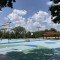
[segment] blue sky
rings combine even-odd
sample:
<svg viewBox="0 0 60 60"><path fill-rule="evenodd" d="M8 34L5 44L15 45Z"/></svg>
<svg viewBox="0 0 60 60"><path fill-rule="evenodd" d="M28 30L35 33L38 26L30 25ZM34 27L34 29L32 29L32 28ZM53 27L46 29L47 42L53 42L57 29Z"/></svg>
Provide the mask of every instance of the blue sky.
<svg viewBox="0 0 60 60"><path fill-rule="evenodd" d="M0 27L2 24L5 23L6 21L11 21L7 19L7 17L9 14L12 14L15 9L17 11L17 10L22 10L22 13L24 10L27 11L26 14L23 15L23 16L19 16L23 21L31 22L31 21L34 21L33 19L35 19L35 22L32 23L30 24L31 25L31 24L37 24L32 27L32 26L29 26L29 27L32 27L31 30L34 26L39 25L39 23L40 23L40 25L44 28L48 27L49 28L49 26L48 25L52 23L46 24L46 22L40 23L40 21L38 22L36 21L36 18L35 18L37 16L42 13L41 12L43 13L44 12L45 15L44 16L46 15L46 16L48 16L47 14L49 14L49 17L47 19L49 19L50 16L49 5L47 5L47 2L49 2L49 0L16 0L16 2L13 4L13 9L10 8L4 8L2 9L2 12L0 12ZM21 21L18 19L18 17L17 17L17 20ZM35 17L32 19L32 17ZM45 20L45 21L48 21L48 20ZM27 26L24 27L27 28ZM16 25L17 23L15 22ZM50 27L53 26L51 25ZM45 25L46 27L44 27ZM45 12L47 12L45 13ZM48 13L46 14L46 13ZM13 18L12 19L13 20ZM25 22L27 24L27 23ZM36 15L35 15L36 14ZM39 17L40 18L40 17ZM43 17L42 17L43 18ZM31 19L30 19L31 18ZM32 19L32 20L31 19ZM37 19L38 20L38 19ZM49 22L50 22L50 21ZM44 24L44 25L43 24ZM42 25L43 25L43 26ZM54 25L55 26L55 25ZM29 29L29 28L28 29ZM36 29L36 28L35 29Z"/></svg>
<svg viewBox="0 0 60 60"><path fill-rule="evenodd" d="M50 0L18 0L16 1L18 2L14 3L14 8L18 9L22 9L23 11L23 9L28 11L31 12L36 12L40 10L47 11L48 11L48 5L45 3L48 3L46 2Z"/></svg>
<svg viewBox="0 0 60 60"><path fill-rule="evenodd" d="M14 7L15 9L26 10L29 12L27 16L28 17L32 15L38 11L40 10L47 11L48 13L48 8L49 6L45 3L48 3L46 2L50 0L18 0L16 1L18 2L14 3Z"/></svg>
<svg viewBox="0 0 60 60"><path fill-rule="evenodd" d="M48 11L49 7L46 3L50 0L16 0L16 3L13 4L13 9L9 8L5 8L1 11L3 11L2 15L5 16L10 13L13 11L11 10L16 9L23 10L27 10L28 11L28 15L25 16L28 17L32 15L38 11L40 10L48 12L50 11Z"/></svg>

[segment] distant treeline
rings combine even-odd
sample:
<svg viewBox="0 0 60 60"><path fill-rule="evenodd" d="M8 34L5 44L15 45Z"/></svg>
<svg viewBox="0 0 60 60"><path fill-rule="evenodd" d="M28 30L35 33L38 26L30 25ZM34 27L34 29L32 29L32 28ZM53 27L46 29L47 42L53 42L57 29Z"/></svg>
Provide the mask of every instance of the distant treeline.
<svg viewBox="0 0 60 60"><path fill-rule="evenodd" d="M52 28L48 30L49 29L39 31L33 32L28 31L28 33L25 28L19 26L17 27L16 27L13 29L9 31L6 31L0 30L0 38L6 39L9 38L17 38L15 39L20 38L39 38L44 36L42 35L46 32L51 31L58 32L56 29Z"/></svg>

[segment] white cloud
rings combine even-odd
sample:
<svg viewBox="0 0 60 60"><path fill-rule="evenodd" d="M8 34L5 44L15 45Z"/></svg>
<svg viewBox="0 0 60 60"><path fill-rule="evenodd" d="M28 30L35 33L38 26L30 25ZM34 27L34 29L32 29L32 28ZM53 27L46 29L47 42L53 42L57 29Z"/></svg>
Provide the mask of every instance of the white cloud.
<svg viewBox="0 0 60 60"><path fill-rule="evenodd" d="M27 14L27 11L25 10L20 10L14 9L13 12L14 13L18 15L19 15L23 16Z"/></svg>
<svg viewBox="0 0 60 60"><path fill-rule="evenodd" d="M45 21L48 27L46 28L50 27L48 28L53 28L58 29L58 27L60 24L56 23L58 24L53 23L50 15L49 19L48 17L46 21L45 19ZM54 16L54 18L55 18L55 17Z"/></svg>
<svg viewBox="0 0 60 60"><path fill-rule="evenodd" d="M48 16L48 13L47 13L43 11L38 11L40 12L35 13L31 18L36 21L41 22L45 20Z"/></svg>
<svg viewBox="0 0 60 60"><path fill-rule="evenodd" d="M15 26L25 26L25 18L22 17L26 14L27 14L27 11L23 10L19 10L15 9L15 11L14 9L12 13L8 15L8 17L12 22Z"/></svg>
<svg viewBox="0 0 60 60"><path fill-rule="evenodd" d="M29 30L37 31L38 29L39 28L39 30L44 30L45 28L44 24L42 26L41 23L43 23L48 18L49 15L48 15L49 14L43 11L40 11L34 14L32 17L28 18L28 21L27 21L27 28ZM40 27L40 28L39 27Z"/></svg>
<svg viewBox="0 0 60 60"><path fill-rule="evenodd" d="M53 5L53 1L49 1L48 3L47 1L47 5L50 5L48 6Z"/></svg>
<svg viewBox="0 0 60 60"><path fill-rule="evenodd" d="M27 21L24 17L25 14L26 16L27 12L28 11L22 10L15 10L17 9L13 10L13 12L12 13L8 15L8 17L12 22L15 26L16 27L17 26L21 26L25 28L27 29L25 30L32 31L37 31L39 27L39 30L42 30L52 28L56 28L56 30L59 25L58 24L54 24L51 20L51 16L46 12L42 11L36 12L38 13L32 14L34 15L28 18L27 17Z"/></svg>

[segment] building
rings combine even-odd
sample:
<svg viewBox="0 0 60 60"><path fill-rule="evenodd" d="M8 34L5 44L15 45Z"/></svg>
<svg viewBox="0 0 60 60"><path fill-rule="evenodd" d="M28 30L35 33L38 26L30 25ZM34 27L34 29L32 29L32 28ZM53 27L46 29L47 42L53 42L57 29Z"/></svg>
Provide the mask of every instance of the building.
<svg viewBox="0 0 60 60"><path fill-rule="evenodd" d="M60 33L52 31L53 32L45 32L43 35L44 38L60 38Z"/></svg>

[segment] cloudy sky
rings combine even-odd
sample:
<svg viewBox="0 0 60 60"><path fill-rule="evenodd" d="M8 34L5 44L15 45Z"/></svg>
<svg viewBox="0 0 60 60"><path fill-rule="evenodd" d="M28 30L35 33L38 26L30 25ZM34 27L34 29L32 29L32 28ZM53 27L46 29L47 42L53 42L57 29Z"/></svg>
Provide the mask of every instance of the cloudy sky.
<svg viewBox="0 0 60 60"><path fill-rule="evenodd" d="M3 8L1 13L0 11L0 26L5 23L9 21L11 21L11 27L21 26L25 28L26 28L27 31L37 31L39 27L39 30L50 29L51 28L55 28L59 30L60 30L59 25L60 27L60 24L55 24L51 21L51 17L49 9L49 6L53 3L48 1L50 0L16 0L16 1L13 5L13 9L9 8Z"/></svg>

